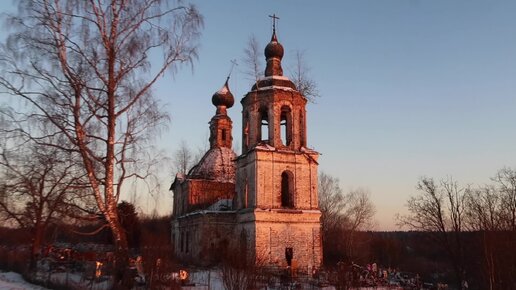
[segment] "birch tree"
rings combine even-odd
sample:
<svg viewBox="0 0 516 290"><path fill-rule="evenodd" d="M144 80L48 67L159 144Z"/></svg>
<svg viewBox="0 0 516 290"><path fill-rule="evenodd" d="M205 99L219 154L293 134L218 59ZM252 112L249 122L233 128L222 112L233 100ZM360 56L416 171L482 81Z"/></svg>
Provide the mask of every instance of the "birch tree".
<svg viewBox="0 0 516 290"><path fill-rule="evenodd" d="M25 101L26 116L45 124L47 132L43 134L31 130L24 132L38 144L52 147L79 156L91 190L98 208L112 231L117 253L116 287L123 288L120 283L127 260L127 237L122 229L116 208L125 181L130 178L145 178L149 172L140 166L143 159L147 157L150 141L168 118L161 108L151 89L167 71L174 73L184 65L191 65L197 54L197 43L202 25L202 17L194 6L178 2L158 0L21 0L19 4L18 14L9 16L8 21L11 31L0 52L0 85L4 92ZM55 142L55 136L60 136L61 142Z"/></svg>

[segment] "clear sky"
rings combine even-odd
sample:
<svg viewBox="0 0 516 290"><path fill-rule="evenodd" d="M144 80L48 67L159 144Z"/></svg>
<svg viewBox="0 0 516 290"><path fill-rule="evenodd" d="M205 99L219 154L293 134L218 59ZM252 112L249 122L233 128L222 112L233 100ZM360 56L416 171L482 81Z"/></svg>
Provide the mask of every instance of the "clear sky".
<svg viewBox="0 0 516 290"><path fill-rule="evenodd" d="M173 118L169 128L157 142L172 155L182 139L195 148L207 142L208 122L215 112L211 99L212 94L221 87L230 69L230 60L235 59L241 64L233 71L230 87L236 99L235 106L228 111L234 122L234 140L239 149L241 141L241 98L251 87L243 72L243 50L250 35L254 34L263 49L270 39L271 29L269 14L276 13L280 18L277 28L278 38L285 48L284 69L287 74L296 49L305 52L306 61L311 68L310 75L318 84L322 97L308 107L308 145L322 153L319 170L339 178L344 191L359 187L368 189L377 209L377 229L395 229L394 214L405 211L404 205L409 196L415 193L415 186L420 176L440 178L450 175L463 184L484 184L503 166L516 167L516 1L436 0L365 0L343 1L266 0L262 1L194 1L205 18L205 27L201 40L200 54L193 71L184 67L173 79L169 75L163 78L155 89ZM163 192L162 213L170 209L171 193Z"/></svg>

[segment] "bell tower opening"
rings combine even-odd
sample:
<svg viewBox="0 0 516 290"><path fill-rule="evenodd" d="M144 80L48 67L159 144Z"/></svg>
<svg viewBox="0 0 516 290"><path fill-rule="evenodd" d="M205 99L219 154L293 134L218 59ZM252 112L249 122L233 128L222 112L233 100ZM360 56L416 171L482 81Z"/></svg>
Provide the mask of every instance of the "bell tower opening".
<svg viewBox="0 0 516 290"><path fill-rule="evenodd" d="M291 111L290 107L286 106L281 107L280 124L280 132L281 140L282 144L289 147L292 141L292 122Z"/></svg>
<svg viewBox="0 0 516 290"><path fill-rule="evenodd" d="M268 114L265 108L264 108L260 110L260 131L259 129L260 135L258 139L261 141L269 142L269 121Z"/></svg>
<svg viewBox="0 0 516 290"><path fill-rule="evenodd" d="M288 208L294 208L293 179L292 173L288 171L284 171L281 176L281 207Z"/></svg>

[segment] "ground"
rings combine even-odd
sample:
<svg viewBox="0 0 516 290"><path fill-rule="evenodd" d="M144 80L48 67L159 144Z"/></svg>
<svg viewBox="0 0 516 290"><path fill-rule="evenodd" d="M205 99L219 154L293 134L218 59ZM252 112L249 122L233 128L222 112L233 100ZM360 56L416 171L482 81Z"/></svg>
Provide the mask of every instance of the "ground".
<svg viewBox="0 0 516 290"><path fill-rule="evenodd" d="M43 287L31 284L25 281L20 274L12 272L0 272L0 290L47 290L49 289Z"/></svg>
<svg viewBox="0 0 516 290"><path fill-rule="evenodd" d="M46 288L39 286L31 284L25 281L20 274L12 272L0 272L0 290L51 290ZM220 276L220 272L216 271L210 273L207 271L201 271L192 273L191 279L196 282L198 286L191 289L207 289L208 285L210 285L210 289L224 289ZM357 288L361 290L372 289L380 290L383 289L388 290L386 289L392 290L398 288ZM336 289L333 287L327 287L325 288L317 288L320 289ZM311 289L311 287L303 288L304 289Z"/></svg>

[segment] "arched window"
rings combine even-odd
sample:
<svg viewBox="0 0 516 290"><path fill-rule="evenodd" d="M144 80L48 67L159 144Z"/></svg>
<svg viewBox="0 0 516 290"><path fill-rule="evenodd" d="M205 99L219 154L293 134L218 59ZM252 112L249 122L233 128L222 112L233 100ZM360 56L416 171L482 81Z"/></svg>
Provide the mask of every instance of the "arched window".
<svg viewBox="0 0 516 290"><path fill-rule="evenodd" d="M258 140L263 141L269 141L269 122L267 110L266 108L262 108L261 110L260 108L260 131L259 129L260 135L258 139Z"/></svg>
<svg viewBox="0 0 516 290"><path fill-rule="evenodd" d="M289 146L292 140L292 125L291 110L288 106L284 106L281 108L280 125L280 131L281 141L283 145Z"/></svg>
<svg viewBox="0 0 516 290"><path fill-rule="evenodd" d="M287 171L284 171L281 176L281 207L288 208L293 208L294 206L293 181L292 173Z"/></svg>

